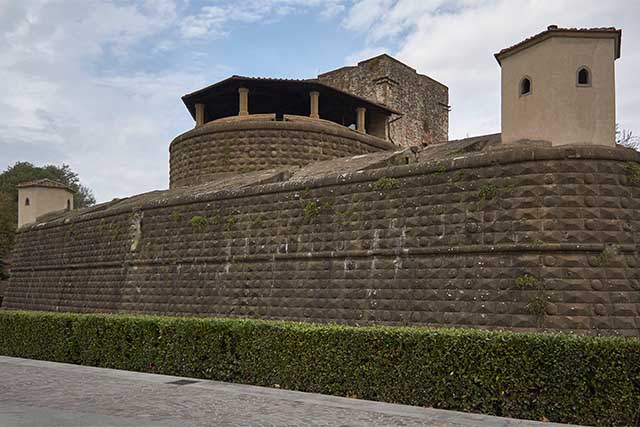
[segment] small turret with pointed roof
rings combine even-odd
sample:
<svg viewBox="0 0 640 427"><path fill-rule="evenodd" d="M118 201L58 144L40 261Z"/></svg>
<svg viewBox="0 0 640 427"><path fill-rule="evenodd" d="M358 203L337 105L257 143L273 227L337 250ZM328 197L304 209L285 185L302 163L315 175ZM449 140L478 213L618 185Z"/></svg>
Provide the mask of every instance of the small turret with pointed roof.
<svg viewBox="0 0 640 427"><path fill-rule="evenodd" d="M620 58L621 30L612 27L579 29L573 28L561 28L556 25L549 25L545 30L495 54L496 59L502 68L501 94L502 104L502 142L509 143L523 141L547 141L554 145L577 144L615 146L615 60Z"/></svg>
<svg viewBox="0 0 640 427"><path fill-rule="evenodd" d="M43 215L53 212L67 210L72 210L74 206L73 197L74 191L70 187L63 183L48 179L42 179L31 181L18 184L18 228L36 222L37 218Z"/></svg>

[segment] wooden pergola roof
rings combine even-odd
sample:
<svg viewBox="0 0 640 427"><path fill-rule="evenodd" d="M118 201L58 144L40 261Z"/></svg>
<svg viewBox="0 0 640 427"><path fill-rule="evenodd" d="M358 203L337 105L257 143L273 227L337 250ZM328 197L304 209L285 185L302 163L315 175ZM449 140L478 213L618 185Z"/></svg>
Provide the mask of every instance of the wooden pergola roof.
<svg viewBox="0 0 640 427"><path fill-rule="evenodd" d="M356 107L365 107L369 111L383 114L388 116L400 113L386 106L352 94L322 83L315 79L298 80L248 77L235 75L217 83L183 96L182 100L190 113L195 120L195 103L205 104L205 121L209 121L238 114L239 102L238 89L242 87L249 89L249 110L251 114L268 113L301 114L308 114L309 104L309 92L316 91L320 93L320 116L330 120L339 121L339 116L354 114Z"/></svg>

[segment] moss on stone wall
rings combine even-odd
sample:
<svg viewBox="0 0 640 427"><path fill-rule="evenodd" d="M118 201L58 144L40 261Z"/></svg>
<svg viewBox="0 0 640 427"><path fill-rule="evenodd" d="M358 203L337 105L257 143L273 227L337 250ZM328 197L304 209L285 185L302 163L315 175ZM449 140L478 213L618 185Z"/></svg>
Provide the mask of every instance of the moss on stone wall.
<svg viewBox="0 0 640 427"><path fill-rule="evenodd" d="M475 326L521 330L550 329L584 333L638 335L637 321L640 283L640 184L628 180L628 153L571 147L499 152L442 161L359 172L349 175L207 192L200 188L191 198L184 190L159 194L146 204L136 201L85 214L71 212L63 218L23 230L18 235L12 275L3 305L10 308L81 311L136 311L159 314L240 316L362 324ZM138 251L132 252L131 211L143 211ZM549 308L541 318L527 309L533 296L542 296ZM373 188L383 177L397 180L397 188L382 192ZM490 185L499 190L499 197L479 201L479 189ZM517 287L518 277L527 274L537 279L536 288ZM193 217L204 217L209 225L197 231L190 222ZM616 250L602 263L603 241ZM171 215L178 210L183 219L176 222Z"/></svg>

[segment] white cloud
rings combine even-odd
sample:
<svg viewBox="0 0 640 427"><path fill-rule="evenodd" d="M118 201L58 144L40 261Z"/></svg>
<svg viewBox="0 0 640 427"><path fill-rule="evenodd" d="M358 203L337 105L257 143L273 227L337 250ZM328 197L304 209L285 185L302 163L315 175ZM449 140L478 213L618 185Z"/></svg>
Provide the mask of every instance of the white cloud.
<svg viewBox="0 0 640 427"><path fill-rule="evenodd" d="M562 26L617 26L624 29L622 57L617 63L618 115L621 126L640 134L640 103L636 95L640 90L640 82L634 74L640 63L640 25L640 3L558 0L552 2L496 0L362 0L351 4L343 0L252 0L241 2L220 1L192 10L187 0L121 0L114 2L103 0L0 0L0 168L19 160L70 164L102 200L168 186L168 142L193 124L178 97L231 73L223 64L212 65L209 51L190 49L184 38L205 40L230 34L233 24L267 22L298 13L311 20L311 11L324 20L341 14L342 27L359 34L366 43L345 59L351 64L383 52L392 45L396 57L449 86L452 106L450 136L457 137L499 131L499 67L491 54L555 23ZM182 52L175 68L164 60L169 52Z"/></svg>
<svg viewBox="0 0 640 427"><path fill-rule="evenodd" d="M246 0L241 2L234 1L218 2L213 6L204 6L196 13L188 16L181 22L181 33L184 38L197 38L206 37L210 39L220 38L228 35L228 27L235 22L248 23L269 21L300 11L319 9L322 17L332 17L345 10L344 0Z"/></svg>
<svg viewBox="0 0 640 427"><path fill-rule="evenodd" d="M264 22L293 13L315 11L324 19L344 10L344 0L279 0L219 1L194 9L188 0L64 0L0 0L0 148L0 170L21 159L38 163L67 163L80 174L82 181L96 192L99 201L168 186L168 142L191 126L193 122L179 100L183 94L227 76L230 70L222 64L212 65L210 53L191 49L184 39L224 37L230 32L230 24ZM180 54L174 68L164 60L176 51Z"/></svg>
<svg viewBox="0 0 640 427"><path fill-rule="evenodd" d="M394 54L409 65L449 86L452 109L450 120L450 137L455 138L500 131L499 92L500 69L492 54L540 31L552 24L569 27L588 27L615 26L623 29L622 57L617 62L618 119L622 126L640 132L640 101L637 96L640 84L634 75L640 64L640 26L636 25L640 17L640 2L605 2L598 0L557 0L552 2L499 0L488 1L402 0L391 2L380 0L364 0L355 4L348 12L342 24L348 29L365 33L369 44L374 46L392 41L398 46Z"/></svg>
<svg viewBox="0 0 640 427"><path fill-rule="evenodd" d="M143 190L157 188L159 183L167 183L167 143L189 123L188 117L176 99L204 82L197 69L188 73L169 71L141 72L110 69L137 43L164 30L175 19L175 4L165 0L148 0L138 5L85 0L60 3L22 0L21 7L12 7L8 24L0 33L0 102L0 152L12 154L0 159L3 168L17 160L29 160L39 163L70 164L80 175L83 182L95 190L98 199L108 199L116 195L123 196Z"/></svg>
<svg viewBox="0 0 640 427"><path fill-rule="evenodd" d="M361 61L367 59L377 56L384 53L388 53L390 51L386 47L380 46L371 46L365 48L350 55L345 58L345 65L352 65L356 64Z"/></svg>

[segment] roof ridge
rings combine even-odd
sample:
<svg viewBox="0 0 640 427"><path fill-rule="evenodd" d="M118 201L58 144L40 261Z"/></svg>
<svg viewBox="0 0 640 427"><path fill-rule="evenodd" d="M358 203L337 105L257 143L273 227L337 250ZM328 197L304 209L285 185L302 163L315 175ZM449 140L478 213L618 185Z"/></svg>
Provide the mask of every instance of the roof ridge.
<svg viewBox="0 0 640 427"><path fill-rule="evenodd" d="M33 187L39 187L56 188L65 189L74 192L72 188L66 184L58 181L47 178L40 178L42 179L33 180L17 184L16 187L20 188Z"/></svg>
<svg viewBox="0 0 640 427"><path fill-rule="evenodd" d="M504 58L523 49L528 45L540 42L552 36L559 35L593 34L602 33L615 34L617 38L616 47L616 60L620 55L620 47L622 30L614 27L602 27L580 28L559 27L556 25L549 25L546 29L511 46L503 49L494 55L499 64L503 58Z"/></svg>

